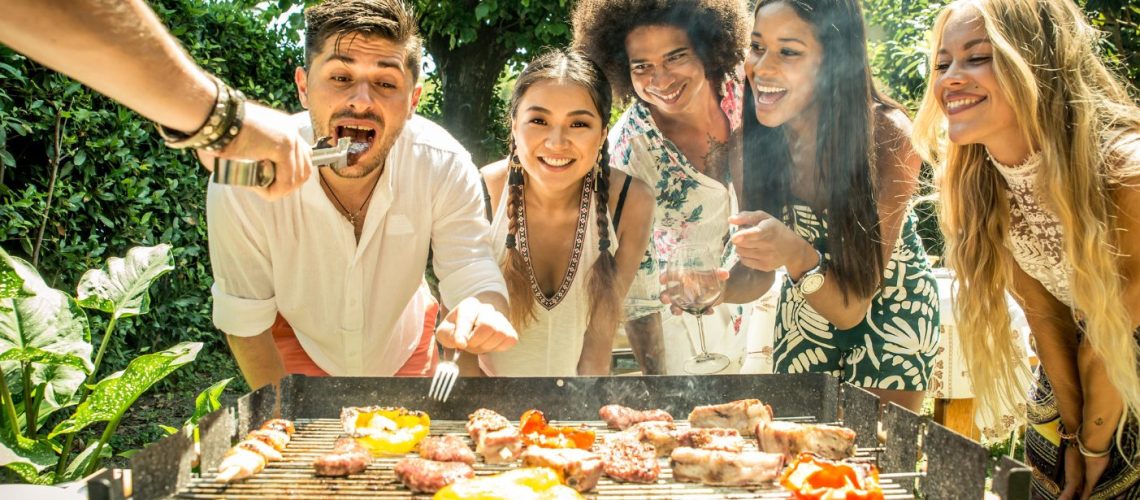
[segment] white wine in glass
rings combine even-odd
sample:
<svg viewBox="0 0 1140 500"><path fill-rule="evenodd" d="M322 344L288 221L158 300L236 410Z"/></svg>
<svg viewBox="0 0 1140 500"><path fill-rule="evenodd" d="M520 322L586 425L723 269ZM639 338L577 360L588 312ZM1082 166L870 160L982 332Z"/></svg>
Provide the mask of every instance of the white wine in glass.
<svg viewBox="0 0 1140 500"><path fill-rule="evenodd" d="M705 335L703 327L703 317L720 299L724 291L724 282L717 277L721 256L707 245L691 244L683 244L674 249L666 270L667 277L666 290L672 303L687 313L695 315L697 321L701 351L685 362L684 368L687 373L696 374L710 374L720 372L729 366L730 361L727 355L707 352Z"/></svg>

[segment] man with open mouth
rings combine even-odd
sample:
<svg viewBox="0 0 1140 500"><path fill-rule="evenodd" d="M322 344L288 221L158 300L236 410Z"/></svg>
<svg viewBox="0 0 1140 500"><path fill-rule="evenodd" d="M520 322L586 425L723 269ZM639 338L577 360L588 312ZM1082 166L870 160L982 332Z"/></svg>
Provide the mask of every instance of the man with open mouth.
<svg viewBox="0 0 1140 500"><path fill-rule="evenodd" d="M291 196L271 204L243 190L211 184L208 198L209 242L214 275L214 322L224 333L251 388L271 383L288 373L347 376L429 376L438 361L432 335L438 306L422 285L430 247L442 299L450 314L438 328L439 343L478 354L508 349L518 340L506 317L506 286L492 256L478 173L465 150L439 126L413 114L422 89L417 84L422 50L412 11L400 0L354 0L322 3L305 11L305 68L297 68L295 78L301 103L309 110L298 125L309 138L351 139L347 165L323 168Z"/></svg>

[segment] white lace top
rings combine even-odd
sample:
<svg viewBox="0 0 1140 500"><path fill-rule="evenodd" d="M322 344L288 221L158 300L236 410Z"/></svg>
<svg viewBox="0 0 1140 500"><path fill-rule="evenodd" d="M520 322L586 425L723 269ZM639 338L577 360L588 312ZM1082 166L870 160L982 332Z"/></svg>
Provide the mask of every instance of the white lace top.
<svg viewBox="0 0 1140 500"><path fill-rule="evenodd" d="M1018 264L1029 276L1039 281L1057 299L1071 308L1073 304L1070 289L1070 278L1073 269L1064 260L1063 231L1059 218L1047 204L1036 183L1036 174L1042 159L1038 153L1033 153L1023 164L1016 166L1007 166L989 158L1007 182L1006 192L1010 208L1010 224L1007 245Z"/></svg>

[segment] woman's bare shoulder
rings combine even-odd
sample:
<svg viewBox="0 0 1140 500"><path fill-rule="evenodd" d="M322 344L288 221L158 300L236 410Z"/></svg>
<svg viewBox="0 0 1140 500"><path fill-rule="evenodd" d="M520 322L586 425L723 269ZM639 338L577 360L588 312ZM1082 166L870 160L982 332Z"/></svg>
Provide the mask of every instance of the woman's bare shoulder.
<svg viewBox="0 0 1140 500"><path fill-rule="evenodd" d="M644 182L636 178L631 178L628 174L616 169L611 169L610 176L610 191L609 202L611 211L615 210L624 184L627 178L630 178L630 185L626 194L626 199L623 208L623 214L630 210L652 212L653 207L656 202L653 190Z"/></svg>

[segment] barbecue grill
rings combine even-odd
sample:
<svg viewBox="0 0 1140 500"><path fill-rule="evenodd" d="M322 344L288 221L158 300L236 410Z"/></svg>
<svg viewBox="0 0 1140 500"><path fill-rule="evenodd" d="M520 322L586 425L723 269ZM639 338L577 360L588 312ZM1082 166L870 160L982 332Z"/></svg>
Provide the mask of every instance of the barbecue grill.
<svg viewBox="0 0 1140 500"><path fill-rule="evenodd" d="M192 475L193 442L188 431L172 435L136 454L131 463L132 498L275 498L294 497L431 498L410 493L396 478L392 469L400 457L375 460L365 473L344 478L315 478L311 464L316 457L329 451L341 431L339 417L342 406L396 405L426 411L432 418L432 433L466 435L464 427L468 414L483 406L511 418L529 409L541 409L555 425L587 425L601 435L609 432L596 413L601 406L614 403L636 408L660 408L683 420L693 407L755 397L772 406L777 419L846 425L858 432L856 460L871 461L879 465L884 493L891 499L915 498L916 491L924 498L983 498L987 473L992 470L992 490L1006 500L1028 498L1029 470L1022 464L1007 458L994 465L983 446L894 404L878 420L878 397L824 374L775 374L765 375L539 378L460 378L447 404L427 398L431 379L411 378L286 377L276 391L267 386L242 397L233 405L200 420L201 474ZM294 420L298 429L285 453L285 458L245 481L227 485L215 482L216 468L234 440L276 416ZM586 498L787 498L789 493L774 485L758 487L719 487L674 482L669 468L664 466L657 484L618 483L604 477ZM90 500L124 499L123 471L105 470L87 479ZM474 467L479 476L505 471L512 466L479 463ZM926 457L926 472L915 472L921 457ZM688 424L678 419L679 428Z"/></svg>

